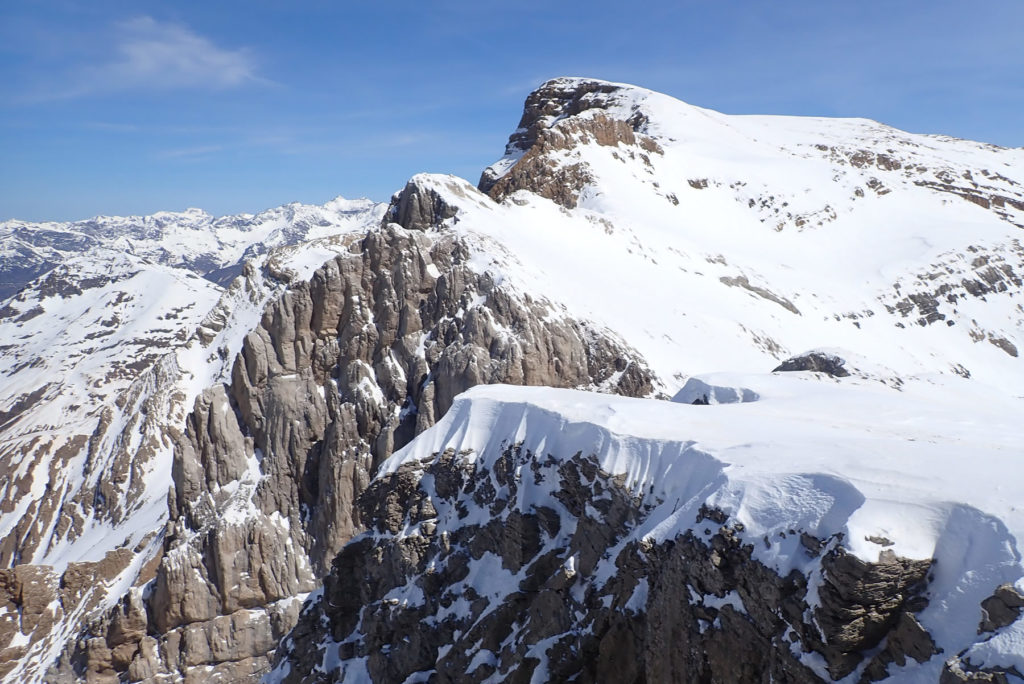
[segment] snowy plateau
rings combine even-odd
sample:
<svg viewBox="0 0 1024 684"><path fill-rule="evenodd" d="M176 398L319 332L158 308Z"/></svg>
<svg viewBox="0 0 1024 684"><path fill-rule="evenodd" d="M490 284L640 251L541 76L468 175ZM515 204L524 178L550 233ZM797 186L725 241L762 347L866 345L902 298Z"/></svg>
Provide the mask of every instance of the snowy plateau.
<svg viewBox="0 0 1024 684"><path fill-rule="evenodd" d="M0 432L0 678L5 682L944 682L1024 682L1024 359L1024 150L902 131L869 120L722 115L635 86L561 77L532 92L502 157L474 183L451 176L417 174L385 204L339 198L322 206L289 205L257 214L215 218L199 211L62 223L0 222Z"/></svg>

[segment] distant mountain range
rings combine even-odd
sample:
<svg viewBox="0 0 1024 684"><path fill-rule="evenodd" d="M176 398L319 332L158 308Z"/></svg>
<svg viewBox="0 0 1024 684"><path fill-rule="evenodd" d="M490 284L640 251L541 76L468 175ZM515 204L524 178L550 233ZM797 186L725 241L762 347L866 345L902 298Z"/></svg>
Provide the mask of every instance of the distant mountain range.
<svg viewBox="0 0 1024 684"><path fill-rule="evenodd" d="M0 222L0 298L9 297L35 278L72 257L108 248L140 257L153 263L186 269L224 286L240 273L243 264L274 247L299 243L336 234L354 226L365 226L381 207L370 200L347 200L340 197L322 206L294 203L257 213L216 218L197 208L181 212L161 212L150 216L114 217L99 216L88 220L65 223L34 223L12 220Z"/></svg>

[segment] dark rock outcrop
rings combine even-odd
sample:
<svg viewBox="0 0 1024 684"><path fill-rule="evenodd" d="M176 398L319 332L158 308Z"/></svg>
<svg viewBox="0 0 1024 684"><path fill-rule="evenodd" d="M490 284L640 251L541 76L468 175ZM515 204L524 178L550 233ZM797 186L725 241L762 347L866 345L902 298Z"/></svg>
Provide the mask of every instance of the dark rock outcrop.
<svg viewBox="0 0 1024 684"><path fill-rule="evenodd" d="M409 230L427 230L456 215L457 208L449 204L439 193L420 183L414 178L407 183L404 189L393 196L386 220L396 223Z"/></svg>
<svg viewBox="0 0 1024 684"><path fill-rule="evenodd" d="M846 377L850 375L849 371L845 368L846 361L835 355L817 351L813 351L786 360L771 371L776 372L810 371L823 373L831 377Z"/></svg>
<svg viewBox="0 0 1024 684"><path fill-rule="evenodd" d="M1024 596L1012 584L1004 584L997 588L994 594L982 602L983 618L979 626L979 633L992 632L1011 624L1019 618L1024 608Z"/></svg>
<svg viewBox="0 0 1024 684"><path fill-rule="evenodd" d="M887 646L892 652L883 651L874 658L867 674L869 680L883 679L888 664L895 661L903 665L908 654L922 663L937 652L931 638L912 615L909 600L923 591L931 560L917 561L898 558L890 550L882 551L878 563L868 563L839 549L826 556L822 564L824 581L819 588L820 605L815 615L822 637L817 649L825 656L831 674L836 680L850 674L863 659L863 654L888 639ZM927 602L912 605L917 610L924 608Z"/></svg>

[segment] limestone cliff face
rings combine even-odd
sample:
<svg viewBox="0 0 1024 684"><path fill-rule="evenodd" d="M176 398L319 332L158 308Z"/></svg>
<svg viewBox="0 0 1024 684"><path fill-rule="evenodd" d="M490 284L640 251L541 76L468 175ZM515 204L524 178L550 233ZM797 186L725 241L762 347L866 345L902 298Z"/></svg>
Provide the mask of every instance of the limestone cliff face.
<svg viewBox="0 0 1024 684"><path fill-rule="evenodd" d="M891 664L927 660L937 653L931 638L914 617L928 602L924 597L931 560L913 561L886 554L869 564L844 552L837 537L823 540L801 534L809 570L782 576L753 557L754 544L786 544L784 539L749 540L742 527L719 510L700 505L689 532L654 542L636 531L651 528L651 517L661 503L627 487L624 476L612 477L590 455L535 453L508 443L497 453L441 452L406 464L372 484L359 503L363 517L374 522L368 532L349 543L337 557L320 593L314 596L279 654L271 682L377 681L526 682L538 674L542 681L613 682L816 682L845 677L860 668L862 682L884 679ZM811 669L800 655L815 654L825 671Z"/></svg>
<svg viewBox="0 0 1024 684"><path fill-rule="evenodd" d="M345 543L375 521L354 505L368 485L378 463L436 421L461 391L484 382L592 388L641 397L653 391L651 374L620 343L540 301L510 293L488 275L471 269L469 248L454 234L435 228L455 211L415 182L396 197L388 218L407 224L388 222L350 245L349 252L321 266L310 281L293 287L265 310L259 326L247 335L228 384L214 387L201 394L176 443L164 553L149 594L142 603L148 628L131 647L112 640L108 626L97 624L94 639L82 639L52 676L106 676L109 680L230 681L263 673L277 643L294 624L303 597L316 587Z"/></svg>

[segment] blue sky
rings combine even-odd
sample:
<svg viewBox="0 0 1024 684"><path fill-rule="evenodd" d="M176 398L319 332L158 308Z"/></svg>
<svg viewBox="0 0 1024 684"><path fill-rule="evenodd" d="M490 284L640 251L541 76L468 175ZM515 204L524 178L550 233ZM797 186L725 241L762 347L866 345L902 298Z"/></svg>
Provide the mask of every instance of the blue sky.
<svg viewBox="0 0 1024 684"><path fill-rule="evenodd" d="M67 220L102 214L135 214L197 206L216 214L255 211L293 201L321 203L337 195L385 200L412 174L422 171L454 173L476 182L483 167L500 156L529 90L551 76L581 75L635 83L723 112L869 117L914 132L945 134L1024 147L1024 3L1018 0L842 3L829 0L624 2L403 2L360 3L269 0L199 2L131 0L5 0L0 5L0 219Z"/></svg>

